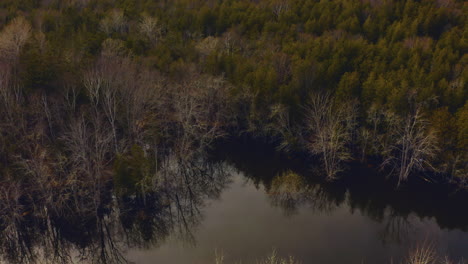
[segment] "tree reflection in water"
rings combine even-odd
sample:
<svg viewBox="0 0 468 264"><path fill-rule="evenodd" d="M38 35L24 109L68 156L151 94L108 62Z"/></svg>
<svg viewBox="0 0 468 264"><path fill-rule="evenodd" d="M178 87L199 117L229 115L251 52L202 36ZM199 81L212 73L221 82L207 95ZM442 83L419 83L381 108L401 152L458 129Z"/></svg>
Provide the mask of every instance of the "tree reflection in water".
<svg viewBox="0 0 468 264"><path fill-rule="evenodd" d="M158 248L171 236L191 244L196 243L193 233L203 219L202 211L208 199L217 199L232 179L230 172L238 170L258 188L262 185L272 205L283 209L287 216L293 216L298 213L300 208L317 212L331 214L344 207L352 214L356 211L383 226L380 235L383 243L407 241L412 229L412 218L434 218L440 228L468 230L468 215L460 212L467 200L467 193L451 193L439 186L411 187L396 189L382 178L358 169L332 183L325 181L320 177L312 175L304 160L295 161L278 156L265 156L275 151L254 150L251 145L247 150L237 151L227 148L223 149L230 154L216 153L211 157L191 155L198 158L183 158L172 156L159 161L152 177L140 191L120 193L113 188L111 180L98 185L92 182L87 186L85 178L71 185L66 182L52 182L44 187L24 186L17 181L6 181L0 184L0 258L10 263L69 263L81 260L88 263L125 263L126 250L137 248Z"/></svg>
<svg viewBox="0 0 468 264"><path fill-rule="evenodd" d="M287 216L291 216L298 213L298 207L306 206L312 210L322 213L331 213L339 207L345 202L349 203L349 195L346 199L346 194L339 195L327 188L325 184L320 184L307 182L306 178L290 170L278 174L272 179L271 186L268 191L268 195L272 205L282 208ZM369 210L365 212L368 216L377 213L372 217L375 221L384 223L384 227L380 234L383 242L395 242L400 243L406 240L409 234L411 227L411 223L406 215L401 215L394 211L395 210L390 208L385 211L367 209Z"/></svg>
<svg viewBox="0 0 468 264"><path fill-rule="evenodd" d="M332 183L325 181L314 168L314 163L302 157L290 157L279 155L268 145L259 145L247 140L245 144L233 144L229 148L225 146L217 155L234 168L239 168L245 176L253 181L257 187L264 186L272 205L282 208L286 215L292 216L297 213L300 207L309 207L313 210L323 213L331 213L344 205L353 214L357 211L364 216L382 225L381 238L382 243L394 242L399 243L410 242L410 231L414 229L412 223L414 219L433 219L441 229L468 231L468 215L463 210L468 199L468 192L456 191L442 185L421 183L417 181L408 182L406 186L395 190L395 185L384 178L375 171L365 167L353 167L340 179Z"/></svg>
<svg viewBox="0 0 468 264"><path fill-rule="evenodd" d="M388 215L385 220L384 228L381 232L381 240L385 243L395 241L398 243L402 243L403 242L408 241L410 233L412 229L412 224L408 216L399 215L398 213L391 209L389 209Z"/></svg>
<svg viewBox="0 0 468 264"><path fill-rule="evenodd" d="M304 177L290 170L283 172L273 178L270 189L268 191L269 198L274 206L278 206L284 209L286 215L292 215L298 212L297 211L298 207L305 205L309 206L313 210L320 212L332 212L340 203L340 197L331 195L331 192L327 191L323 185L315 184L309 184Z"/></svg>
<svg viewBox="0 0 468 264"><path fill-rule="evenodd" d="M186 160L175 157L164 159L155 176L156 183L143 193L136 193L117 196L109 185L100 189L101 204L94 211L87 208L91 203L81 203L65 204L60 208L49 209L50 204L40 203L43 199L34 200L34 196L18 186L4 184L0 185L0 254L0 258L9 263L72 263L79 261L90 263L125 263L124 251L129 248L143 248L158 247L170 236L174 235L191 243L195 242L192 233L193 228L199 224L202 218L201 210L204 206L207 198L216 199L229 182L229 176L223 163L213 163L201 158L196 160Z"/></svg>
<svg viewBox="0 0 468 264"><path fill-rule="evenodd" d="M380 239L383 243L395 243L399 244L404 243L416 243L419 241L411 241L411 232L415 230L411 218L415 216L421 219L428 217L422 207L404 205L394 200L383 200L383 197L370 196L365 199L359 200L363 197L356 197L353 188L345 188L324 182L314 182L307 178L291 170L280 171L280 172L265 184L270 202L273 206L280 207L284 212L286 216L292 216L298 213L301 206L317 212L331 214L340 207L344 205L351 209L352 214L357 209L364 215L378 223L382 223L382 228L379 233ZM464 218L457 217L453 219L450 223L459 229L466 230L467 224ZM448 218L442 214L446 211L435 210L434 218L444 220ZM449 211L453 215L458 211Z"/></svg>

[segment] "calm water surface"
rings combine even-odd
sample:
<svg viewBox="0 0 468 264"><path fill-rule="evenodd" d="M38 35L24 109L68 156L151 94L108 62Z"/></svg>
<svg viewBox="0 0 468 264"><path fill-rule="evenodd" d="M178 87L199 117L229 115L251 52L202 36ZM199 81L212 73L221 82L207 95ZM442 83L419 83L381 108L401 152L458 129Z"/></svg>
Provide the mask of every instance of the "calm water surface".
<svg viewBox="0 0 468 264"><path fill-rule="evenodd" d="M353 209L349 203L349 197L345 197L343 203L320 204L315 199L321 199L305 192L314 190L294 189L296 182L281 182L280 190L269 191L263 186L256 186L252 180L247 178L241 173L233 173L230 183L218 199L208 201L202 212L203 218L200 225L192 230L194 239L189 241L173 236L169 237L166 243L156 249L136 250L129 250L127 254L128 259L137 263L214 263L215 250L224 254L226 263L252 263L276 249L279 255L292 255L306 263L336 264L341 263L388 263L391 258L400 259L407 253L407 249L422 241L431 241L436 244L439 252L457 258L468 257L468 233L458 229L451 230L440 227L433 217L421 218L412 213L403 218L393 215L390 209L385 210L385 215L378 221L358 209ZM299 175L282 175L292 181Z"/></svg>
<svg viewBox="0 0 468 264"><path fill-rule="evenodd" d="M41 214L29 211L18 218L0 218L0 263L126 263L214 263L216 253L224 255L225 263L253 263L269 255L274 250L281 256L293 256L304 263L334 264L351 263L399 263L416 244L431 243L441 256L449 255L453 260L468 259L468 194L440 185L426 183L434 180L427 176L422 180L418 177L397 189L393 183L368 166L353 166L335 182L325 182L311 161L277 154L272 148L246 143L225 146L208 157L202 156L189 160L173 157L162 161L152 180L152 189L141 194L116 195L111 186L97 191L102 198L98 210L72 210L56 215L53 211L43 210ZM89 201L83 200L85 206Z"/></svg>

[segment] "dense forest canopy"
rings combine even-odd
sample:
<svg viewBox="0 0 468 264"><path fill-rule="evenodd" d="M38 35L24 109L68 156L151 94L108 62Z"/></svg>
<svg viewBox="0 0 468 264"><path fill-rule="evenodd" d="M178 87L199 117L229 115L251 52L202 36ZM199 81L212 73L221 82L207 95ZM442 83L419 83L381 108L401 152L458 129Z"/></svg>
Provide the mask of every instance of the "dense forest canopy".
<svg viewBox="0 0 468 264"><path fill-rule="evenodd" d="M66 175L97 174L114 166L114 171L125 171L126 155L135 155L145 160L169 150L185 154L207 146L218 137L247 133L255 137L272 139L282 151L305 151L323 160L326 177L333 179L343 170L343 162L353 160L378 162L404 180L414 171L430 171L466 179L468 138L468 54L467 2L452 0L421 1L367 0L314 1L310 0L176 0L172 1L142 0L5 0L0 3L0 131L0 177L21 179L29 173L37 174L38 165L44 174ZM138 172L136 178L141 180L143 172Z"/></svg>
<svg viewBox="0 0 468 264"><path fill-rule="evenodd" d="M459 0L319 0L0 0L0 237L0 255L19 263L36 260L20 252L30 248L51 223L75 225L85 228L105 222L105 216L119 213L111 209L114 202L125 208L153 201L177 208L176 212L187 211L177 195L173 200L163 196L177 190L191 197L185 187L213 186L208 195L218 195L225 181L212 176L219 170L206 164L206 151L221 139L242 137L272 143L277 151L301 158L321 177L331 180L340 178L352 162L380 169L382 175L391 175L389 186L404 184L408 178L420 176L428 182L467 190L468 186L468 2ZM42 229L26 239L17 230L29 230L34 223ZM56 251L43 254L55 255L52 261L64 262L70 256L59 256ZM90 251L88 256L107 259ZM125 220L125 211L119 217ZM84 220L76 224L77 217Z"/></svg>

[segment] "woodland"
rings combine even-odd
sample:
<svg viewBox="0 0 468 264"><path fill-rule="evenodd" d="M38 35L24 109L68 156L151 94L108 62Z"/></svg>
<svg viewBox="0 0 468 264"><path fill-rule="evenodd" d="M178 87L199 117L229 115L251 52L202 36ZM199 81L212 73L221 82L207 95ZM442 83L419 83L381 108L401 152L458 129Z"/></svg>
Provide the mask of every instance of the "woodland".
<svg viewBox="0 0 468 264"><path fill-rule="evenodd" d="M273 144L278 152L311 157L315 162L310 166L321 167L321 176L331 181L341 178L350 162L375 165L384 176L389 175L398 187L412 177L438 178L433 183L447 182L466 190L468 181L468 53L467 2L452 0L419 1L381 0L172 0L1 0L0 5L0 199L0 212L17 212L13 217L19 217L33 204L39 203L38 212L50 206L61 212L74 206L96 211L100 207L103 189L112 184L121 196L139 193L158 185L157 173L166 156L174 156L183 161L196 160L219 139L248 137Z"/></svg>
<svg viewBox="0 0 468 264"><path fill-rule="evenodd" d="M26 216L39 218L49 216L64 218L71 214L103 213L103 206L110 200L109 185L119 197L144 197L144 193L160 190L162 169L174 158L185 164L195 164L217 141L247 137L274 145L277 152L308 157L311 167L320 168L319 176L331 182L345 175L351 162L375 167L397 187L405 184L408 179L422 177L433 184L450 183L460 190L468 189L468 43L467 2L456 0L319 0L1 0L0 5L0 228L3 232Z"/></svg>

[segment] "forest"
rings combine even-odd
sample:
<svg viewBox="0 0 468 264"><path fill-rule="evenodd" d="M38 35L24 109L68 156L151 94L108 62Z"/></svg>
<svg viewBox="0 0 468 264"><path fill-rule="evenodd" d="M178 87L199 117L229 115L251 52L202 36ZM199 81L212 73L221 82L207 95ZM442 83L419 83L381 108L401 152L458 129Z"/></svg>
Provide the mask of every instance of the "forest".
<svg viewBox="0 0 468 264"><path fill-rule="evenodd" d="M155 189L158 184L158 173L168 156L187 162L195 161L221 139L247 137L273 144L278 152L309 157L320 170L320 175L330 181L339 179L351 163L369 164L395 180L389 184L403 185L410 177L422 177L433 183L451 183L462 189L468 188L468 49L467 2L455 0L416 1L386 0L172 0L2 0L0 4L0 195L0 212L17 212L10 217L20 218L30 211L43 212L43 208L55 208L57 215L74 209L98 211L105 198L102 190L112 185L122 197Z"/></svg>
<svg viewBox="0 0 468 264"><path fill-rule="evenodd" d="M431 1L386 1L382 0L342 1L233 1L165 1L121 0L17 1L7 0L0 3L0 59L1 137L0 154L2 178L14 181L30 181L28 174L48 174L53 178L96 174L119 166L128 156L141 155L139 162L171 151L190 155L209 146L218 137L248 135L277 144L279 151L307 153L322 160L325 177L338 178L347 161L373 162L390 171L402 182L417 171L438 173L464 184L467 176L468 123L467 84L467 5L462 1L443 0Z"/></svg>
<svg viewBox="0 0 468 264"><path fill-rule="evenodd" d="M110 194L105 191L111 185L122 198L159 189L159 173L171 156L185 163L194 162L216 142L228 138L248 138L274 145L276 151L293 156L303 156L320 168L320 176L329 181L338 180L352 162L376 167L398 187L413 177L421 177L435 184L448 183L466 190L468 186L468 3L457 0L171 0L1 0L0 6L0 230L4 230L7 223L31 213L65 216L71 212L100 212Z"/></svg>

